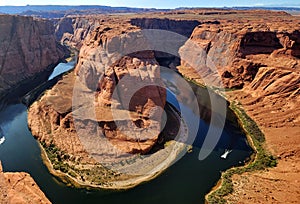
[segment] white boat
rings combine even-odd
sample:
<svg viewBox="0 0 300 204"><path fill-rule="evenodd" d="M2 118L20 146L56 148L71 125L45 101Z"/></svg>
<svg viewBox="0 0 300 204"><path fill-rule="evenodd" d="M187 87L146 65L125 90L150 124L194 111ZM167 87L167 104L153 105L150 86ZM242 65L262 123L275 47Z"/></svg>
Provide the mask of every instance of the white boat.
<svg viewBox="0 0 300 204"><path fill-rule="evenodd" d="M5 137L4 136L0 138L0 145L4 143L5 141Z"/></svg>
<svg viewBox="0 0 300 204"><path fill-rule="evenodd" d="M0 145L4 143L5 141L4 133L3 132L1 126L0 129Z"/></svg>
<svg viewBox="0 0 300 204"><path fill-rule="evenodd" d="M225 149L224 155L223 153L221 156L221 158L226 159L228 155L232 150Z"/></svg>

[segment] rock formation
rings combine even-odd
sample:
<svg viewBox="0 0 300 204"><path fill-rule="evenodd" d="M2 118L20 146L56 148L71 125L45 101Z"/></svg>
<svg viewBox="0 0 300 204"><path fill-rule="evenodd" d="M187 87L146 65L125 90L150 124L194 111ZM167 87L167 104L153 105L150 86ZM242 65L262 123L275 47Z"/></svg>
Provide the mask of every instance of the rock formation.
<svg viewBox="0 0 300 204"><path fill-rule="evenodd" d="M64 48L57 43L54 37L54 29L50 21L38 20L34 19L31 17L0 15L0 27L2 32L0 34L0 94L3 94L16 86L20 86L20 82L30 79L30 81L39 73L48 72L49 75L53 68L64 58L66 51ZM47 79L47 77L40 77L39 81L41 82Z"/></svg>
<svg viewBox="0 0 300 204"><path fill-rule="evenodd" d="M256 18L250 21L242 18L237 21L234 17L229 20L219 20L219 24L201 24L193 31L190 40L202 48L205 53L200 58L195 56L190 62L181 61L182 67L190 67L185 71L190 72L194 70L199 72L198 77L208 78L213 84L216 73L221 76L218 86L223 86L226 88L241 88L246 84L251 83L255 77L258 71L262 67L283 67L293 69L298 68L299 40L299 34L298 27L293 26L292 20L287 20L292 17L286 14L278 18L278 13L269 14L274 15L279 19L276 23L268 22L270 23L263 22ZM181 55L188 53L190 48L188 43L180 49ZM264 15L259 12L255 15Z"/></svg>
<svg viewBox="0 0 300 204"><path fill-rule="evenodd" d="M79 183L98 187L125 188L139 183L155 176L169 165L186 146L182 143L173 143L162 151L143 157L139 157L140 154L145 155L158 143L159 137L164 125L164 108L166 101L166 92L161 81L159 66L154 53L145 46L146 39L141 34L140 29L125 21L121 21L113 24L109 22L105 22L89 34L80 50L78 61L74 73L68 74L38 101L30 107L28 115L28 123L33 135L44 145L54 169L67 173ZM126 168L127 173L115 171L117 167L122 169ZM144 176L135 181L131 179L137 176ZM176 136L178 131L174 131L168 135ZM114 167L111 171L103 163ZM94 175L102 175L95 179ZM156 168L159 162L161 167ZM54 149L56 156L52 155ZM124 163L129 164L129 168ZM62 168L65 164L66 168Z"/></svg>
<svg viewBox="0 0 300 204"><path fill-rule="evenodd" d="M20 204L34 204L38 203L41 204L50 204L50 202L45 195L39 188L38 186L29 174L21 172L19 173L3 173L1 163L0 164L0 203L3 204L17 203Z"/></svg>
<svg viewBox="0 0 300 204"><path fill-rule="evenodd" d="M122 149L128 153L147 153L157 141L160 130L160 123L166 98L166 94L165 89L155 86L155 81L160 79L158 65L154 57L154 53L150 51L146 51L141 53L130 53L126 56L122 56L114 62L113 61L119 53L117 52L124 50L127 45L121 42L131 38L135 35L125 34L129 31L136 28L132 26L126 27L118 25L114 27L106 27L104 28L98 27L85 42L85 44L81 49L78 63L75 69L75 73L83 84L92 91L96 91L96 106L103 107L112 107L112 112L122 110L122 109L141 115L132 121L123 120L125 127L119 127L132 131L126 136L116 129L116 125L114 120L101 120L101 115L97 117L103 129L103 133L115 143L117 147ZM124 76L128 81L122 82L123 89L118 92L119 101L112 97L118 82L122 81ZM152 126L158 129L156 135L152 135L147 138L146 133L140 132L148 129L151 122L157 124ZM136 90L139 85L135 83L144 83L142 82L147 80L145 88L141 84L140 89ZM135 135L133 126L137 127L136 139L131 135ZM59 120L64 120L64 114L56 113L61 115ZM157 106L161 109L152 109ZM132 93L131 90L137 91ZM104 59L103 55L107 56Z"/></svg>
<svg viewBox="0 0 300 204"><path fill-rule="evenodd" d="M83 47L79 56L79 61L76 69L76 73L89 88L93 89L93 86L97 85L97 105L104 107L107 106L113 107L112 113L116 110L123 109L139 114L139 118L134 119L133 123L125 120L119 130L117 130L114 124L115 120L109 121L103 121L104 134L109 138L120 148L129 153L145 153L149 151L156 142L161 129L160 125L162 110L164 108L166 97L166 91L162 88L158 87L160 78L159 68L152 51L144 51L140 53L129 53L128 55L122 56L113 63L114 57L107 57L113 53L128 49L126 39L135 42L134 35L124 33L120 35L115 36L110 33L109 29L105 28L104 30L98 30L92 35L87 47ZM90 73L91 66L90 53L97 53L103 55L103 51L107 56L104 61L95 61L96 74ZM152 128L158 128L156 135L152 135L146 132L150 124L155 122L156 126L152 124ZM118 85L119 87L117 98L113 98L113 93ZM121 133L120 129L127 129L127 136ZM89 78L97 76L93 81ZM161 109L155 109L156 105ZM117 31L123 33L120 29ZM138 43L140 39L136 39ZM94 80L100 79L98 82ZM101 60L102 58L96 55ZM141 87L138 89L135 87Z"/></svg>

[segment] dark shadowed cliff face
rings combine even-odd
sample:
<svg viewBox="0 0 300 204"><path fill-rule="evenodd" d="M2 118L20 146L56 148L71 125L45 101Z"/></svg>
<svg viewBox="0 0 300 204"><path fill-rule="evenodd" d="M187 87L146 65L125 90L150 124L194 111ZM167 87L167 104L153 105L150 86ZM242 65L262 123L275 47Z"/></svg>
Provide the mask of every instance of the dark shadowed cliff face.
<svg viewBox="0 0 300 204"><path fill-rule="evenodd" d="M53 26L50 22L42 20L36 20L31 17L12 16L6 15L0 15L0 94L1 94L17 85L22 81L33 77L38 73L48 70L49 71L57 65L64 57L66 50L56 42L54 35L54 30Z"/></svg>
<svg viewBox="0 0 300 204"><path fill-rule="evenodd" d="M200 24L200 22L196 20L175 20L169 19L149 18L136 18L130 20L131 24L141 28L144 29L160 29L178 33L187 37L190 37L195 27Z"/></svg>
<svg viewBox="0 0 300 204"><path fill-rule="evenodd" d="M97 16L67 17L62 18L58 21L54 23L55 25L55 31L56 39L62 43L71 47L79 49L83 44L84 39L93 31L98 27L102 27L111 24L122 24L127 23L128 19L124 18L125 19L109 17L102 15L104 16ZM152 18L136 18L129 20L132 25L138 27L142 29L159 29L166 30L177 33L184 36L189 37L192 33L195 27L199 25L199 21L195 20L179 20Z"/></svg>

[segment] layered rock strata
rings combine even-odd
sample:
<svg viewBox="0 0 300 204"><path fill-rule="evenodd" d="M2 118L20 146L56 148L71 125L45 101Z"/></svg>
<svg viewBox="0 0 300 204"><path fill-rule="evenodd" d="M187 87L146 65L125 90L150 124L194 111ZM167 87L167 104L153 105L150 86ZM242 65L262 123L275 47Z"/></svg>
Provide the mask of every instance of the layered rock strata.
<svg viewBox="0 0 300 204"><path fill-rule="evenodd" d="M235 15L230 18L219 17L220 25L201 25L195 28L190 40L203 48L202 52L196 56L191 55L190 61L182 61L179 71L184 75L200 83L205 83L204 79L208 81L206 85L216 87L223 87L231 89L241 89L235 91L223 93L230 101L240 105L258 125L266 136L265 148L278 158L278 166L267 171L241 174L233 176L233 193L225 198L231 203L257 203L261 202L268 203L277 203L284 202L291 203L296 202L299 197L298 187L299 167L299 141L300 120L299 116L300 110L298 105L300 98L299 38L300 22L299 18L283 13L277 13L269 12L267 20L261 12L251 12L237 20ZM181 54L191 53L187 42L181 49Z"/></svg>
<svg viewBox="0 0 300 204"><path fill-rule="evenodd" d="M0 27L2 32L0 34L0 94L3 94L16 86L20 85L20 82L31 79L39 73L46 72L50 74L52 69L65 57L66 50L56 42L54 35L54 28L51 22L47 21L34 19L30 17L12 16L6 15L0 15ZM41 81L45 77L41 77Z"/></svg>
<svg viewBox="0 0 300 204"><path fill-rule="evenodd" d="M101 25L101 22L103 22L105 18L104 16L96 17L66 17L62 18L55 22L55 36L57 40L63 44L73 48L75 48L79 50L82 45L85 38L96 28Z"/></svg>
<svg viewBox="0 0 300 204"><path fill-rule="evenodd" d="M238 20L234 19L220 20L218 24L202 24L195 28L188 42L180 49L181 56L190 55L189 61L182 60L182 72L185 76L194 71L194 79L198 78L199 82L203 83L200 78L206 79L210 84L206 84L209 86L222 86L225 88L242 88L253 81L259 69L265 67L275 67L295 70L299 69L299 26L294 24L293 17L286 14L276 18L276 22L272 22L272 18L267 22L261 21L256 18L249 20L242 19ZM193 51L197 51L198 55L194 54ZM193 46L189 45L194 42Z"/></svg>

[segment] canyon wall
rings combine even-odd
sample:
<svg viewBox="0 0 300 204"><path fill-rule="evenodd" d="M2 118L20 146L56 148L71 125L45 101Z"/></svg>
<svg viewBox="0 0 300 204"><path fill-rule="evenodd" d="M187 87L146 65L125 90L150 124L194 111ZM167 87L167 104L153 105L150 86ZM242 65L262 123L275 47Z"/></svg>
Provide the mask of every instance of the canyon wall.
<svg viewBox="0 0 300 204"><path fill-rule="evenodd" d="M57 43L54 36L54 29L52 24L48 21L34 19L31 17L0 15L0 27L2 32L0 34L0 93L2 94L14 87L20 85L20 82L30 79L30 80L39 73L46 72L50 74L52 70L64 57L67 52L64 48ZM41 77L40 82L47 79L47 77Z"/></svg>
<svg viewBox="0 0 300 204"><path fill-rule="evenodd" d="M75 48L79 50L82 45L84 40L88 35L89 33L99 26L105 17L104 16L96 17L90 17L86 16L88 17L66 17L62 18L57 21L54 21L55 29L55 36L57 40L63 44L73 48Z"/></svg>
<svg viewBox="0 0 300 204"><path fill-rule="evenodd" d="M181 71L186 73L194 71L197 72L200 79L200 75L213 83L217 74L220 76L219 84L215 84L215 86L223 86L226 88L243 88L245 84L251 83L254 79L259 69L265 67L275 67L295 70L299 68L299 37L300 37L298 29L292 26L292 22L285 23L284 20L274 23L261 23L254 20L249 23L242 20L224 20L217 24L203 24L194 29L193 33L189 39L203 50L202 56L190 56L190 63L182 60L181 65L188 68ZM186 53L193 55L190 49L189 42L179 50L182 56Z"/></svg>
<svg viewBox="0 0 300 204"><path fill-rule="evenodd" d="M188 39L192 33L195 27L200 24L200 22L196 20L176 20L165 18L166 19L154 18L134 18L130 20L131 24L136 26L142 29L157 29L171 31L187 37Z"/></svg>
<svg viewBox="0 0 300 204"><path fill-rule="evenodd" d="M220 19L220 26L200 25L194 31L190 40L203 48L203 53L196 55L190 55L190 62L182 61L179 70L185 76L203 84L203 78L210 80L209 86L222 87L232 89L222 93L229 101L244 110L255 122L263 132L266 140L264 147L276 157L278 162L277 167L264 171L247 173L233 176L233 192L224 198L230 203L237 203L244 201L255 203L263 202L268 203L278 203L282 202L291 203L297 202L299 198L298 185L295 181L299 176L300 149L298 144L300 133L300 109L299 105L300 97L300 75L299 42L300 18L281 13L269 12L267 16L265 11L253 11L237 19L236 15L229 19ZM193 53L187 43L180 49L180 54ZM220 77L216 81L216 75Z"/></svg>

